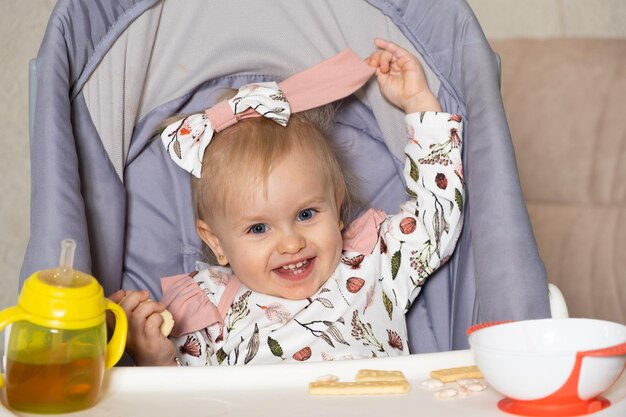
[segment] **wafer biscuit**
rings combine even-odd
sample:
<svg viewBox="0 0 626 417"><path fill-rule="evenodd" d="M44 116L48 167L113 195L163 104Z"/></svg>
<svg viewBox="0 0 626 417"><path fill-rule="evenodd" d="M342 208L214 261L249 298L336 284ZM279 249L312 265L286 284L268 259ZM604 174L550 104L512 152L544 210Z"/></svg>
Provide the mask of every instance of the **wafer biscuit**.
<svg viewBox="0 0 626 417"><path fill-rule="evenodd" d="M355 376L355 382L321 381L317 381L309 383L309 392L313 395L372 395L401 394L410 391L410 386L404 375L401 371L388 371L368 369L360 369Z"/></svg>
<svg viewBox="0 0 626 417"><path fill-rule="evenodd" d="M430 377L438 379L444 383L453 382L459 379L474 378L484 378L477 366L465 366L463 367L447 368L435 370L431 371Z"/></svg>
<svg viewBox="0 0 626 417"><path fill-rule="evenodd" d="M360 382L385 381L406 381L404 374L400 371L388 371L382 370L364 369L360 369L357 373L355 377L355 381Z"/></svg>
<svg viewBox="0 0 626 417"><path fill-rule="evenodd" d="M312 395L376 395L399 394L405 393L410 390L410 386L406 380L398 380L394 381L378 381L356 382L338 382L318 381L309 383L309 393Z"/></svg>

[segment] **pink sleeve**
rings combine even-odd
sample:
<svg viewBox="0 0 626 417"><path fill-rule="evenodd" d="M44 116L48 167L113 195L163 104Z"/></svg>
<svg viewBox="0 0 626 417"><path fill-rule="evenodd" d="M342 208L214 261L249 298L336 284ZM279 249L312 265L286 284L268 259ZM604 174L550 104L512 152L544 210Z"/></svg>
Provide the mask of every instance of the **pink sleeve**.
<svg viewBox="0 0 626 417"><path fill-rule="evenodd" d="M171 335L177 337L203 329L217 323L223 326L223 319L214 303L209 300L207 296L190 274L184 274L161 278L161 286L164 294L160 300L172 314L175 322Z"/></svg>
<svg viewBox="0 0 626 417"><path fill-rule="evenodd" d="M381 210L369 209L349 225L343 234L343 249L347 251L352 251L367 255L371 253L377 243L379 226L386 217L386 213Z"/></svg>

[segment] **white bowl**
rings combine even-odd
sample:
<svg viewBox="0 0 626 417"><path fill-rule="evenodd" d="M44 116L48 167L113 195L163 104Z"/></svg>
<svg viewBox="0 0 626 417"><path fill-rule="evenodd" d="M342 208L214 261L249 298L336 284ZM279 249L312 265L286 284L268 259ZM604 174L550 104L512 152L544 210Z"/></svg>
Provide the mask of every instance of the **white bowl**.
<svg viewBox="0 0 626 417"><path fill-rule="evenodd" d="M567 318L520 321L483 327L470 333L469 342L474 354L476 363L487 381L495 390L512 399L526 401L546 398L560 389L566 382L574 367L577 352L589 351L626 344L626 325L600 320ZM582 362L578 387L578 397L582 400L593 398L606 390L617 380L624 368L626 361L624 346L608 353L614 356L603 356L599 357L585 356Z"/></svg>

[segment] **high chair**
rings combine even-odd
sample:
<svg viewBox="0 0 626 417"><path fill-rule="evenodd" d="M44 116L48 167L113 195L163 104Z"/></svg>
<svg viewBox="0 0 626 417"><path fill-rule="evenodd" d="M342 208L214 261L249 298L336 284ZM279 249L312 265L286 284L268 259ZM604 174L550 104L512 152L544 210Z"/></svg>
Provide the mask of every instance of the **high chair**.
<svg viewBox="0 0 626 417"><path fill-rule="evenodd" d="M551 315L546 276L536 248L518 180L515 159L501 99L496 58L468 4L463 0L315 0L245 0L234 2L195 0L93 0L87 4L79 0L60 0L53 11L36 62L36 88L31 145L32 177L31 234L21 273L21 282L35 270L47 268L56 263L58 242L67 237L77 241L76 267L97 276L108 294L120 288L149 289L154 299L160 296L159 277L192 271L202 257L200 241L195 232L188 174L172 164L154 135L165 119L175 114L197 112L213 104L224 89L254 81L278 80L349 47L364 58L372 52L374 36L384 37L415 53L423 62L429 83L447 112L462 114L465 121L464 165L467 188L464 229L452 260L430 277L407 317L412 353L468 348L465 329L478 322L540 318ZM339 144L349 148L347 159L362 181L363 194L373 206L394 214L405 197L402 179L404 132L403 114L383 99L373 82L343 102L333 130Z"/></svg>

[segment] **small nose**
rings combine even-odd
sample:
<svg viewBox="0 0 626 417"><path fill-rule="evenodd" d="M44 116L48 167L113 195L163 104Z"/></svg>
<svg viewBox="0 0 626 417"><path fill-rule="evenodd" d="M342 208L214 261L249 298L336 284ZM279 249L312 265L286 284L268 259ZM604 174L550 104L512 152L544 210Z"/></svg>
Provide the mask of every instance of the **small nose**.
<svg viewBox="0 0 626 417"><path fill-rule="evenodd" d="M300 234L291 230L291 231L286 232L282 235L278 244L277 248L280 253L294 254L298 252L305 247L306 243L304 237Z"/></svg>

